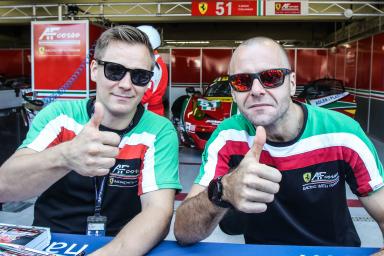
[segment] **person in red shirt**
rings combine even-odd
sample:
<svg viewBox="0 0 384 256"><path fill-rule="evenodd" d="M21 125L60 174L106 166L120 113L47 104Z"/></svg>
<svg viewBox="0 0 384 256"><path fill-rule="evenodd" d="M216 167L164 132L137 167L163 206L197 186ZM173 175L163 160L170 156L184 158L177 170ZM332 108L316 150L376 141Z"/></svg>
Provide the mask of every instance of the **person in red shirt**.
<svg viewBox="0 0 384 256"><path fill-rule="evenodd" d="M164 116L164 106L162 100L167 88L168 82L168 70L166 65L156 49L161 45L161 40L159 32L155 28L151 26L145 25L136 27L147 35L153 48L156 61L156 65L153 71L154 74L148 87L143 97L141 102L145 108L157 114Z"/></svg>

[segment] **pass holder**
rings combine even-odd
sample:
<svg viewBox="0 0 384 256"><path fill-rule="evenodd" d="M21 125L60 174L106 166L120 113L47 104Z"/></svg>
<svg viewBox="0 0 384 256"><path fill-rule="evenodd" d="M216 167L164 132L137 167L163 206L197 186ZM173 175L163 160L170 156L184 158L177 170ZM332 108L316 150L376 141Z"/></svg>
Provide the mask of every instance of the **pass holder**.
<svg viewBox="0 0 384 256"><path fill-rule="evenodd" d="M106 230L107 217L100 214L101 210L102 198L103 198L104 188L106 181L106 177L103 177L103 178L100 184L100 189L98 189L96 177L94 178L95 190L95 212L93 216L88 216L87 219L87 224L86 235L93 236L105 236Z"/></svg>
<svg viewBox="0 0 384 256"><path fill-rule="evenodd" d="M87 235L92 236L105 236L106 229L107 217L99 214L95 214L97 215L87 217Z"/></svg>

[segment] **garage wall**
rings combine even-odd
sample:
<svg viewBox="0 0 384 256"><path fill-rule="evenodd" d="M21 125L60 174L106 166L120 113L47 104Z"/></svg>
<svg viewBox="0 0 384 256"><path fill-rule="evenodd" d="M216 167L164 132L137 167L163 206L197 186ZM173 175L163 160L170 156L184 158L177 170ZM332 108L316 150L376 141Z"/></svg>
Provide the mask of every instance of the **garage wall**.
<svg viewBox="0 0 384 256"><path fill-rule="evenodd" d="M357 55L356 62L356 78L355 83L356 101L358 106L355 119L359 122L363 129L367 131L368 129L369 108L370 92L371 63L371 57L372 53L371 50L372 38L370 37L365 39L364 39L357 42L357 47L356 51Z"/></svg>
<svg viewBox="0 0 384 256"><path fill-rule="evenodd" d="M352 92L355 93L356 87L356 79L357 59L357 42L356 42L348 44L350 45L345 49L345 63L344 70L345 68L344 75L345 87Z"/></svg>
<svg viewBox="0 0 384 256"><path fill-rule="evenodd" d="M224 75L228 73L229 62L232 55L232 49L202 49L202 83L207 85L211 83L214 79L221 75Z"/></svg>
<svg viewBox="0 0 384 256"><path fill-rule="evenodd" d="M177 48L171 49L167 52L166 50L161 51L162 59L169 59L170 77L169 103L172 104L175 99L185 93L185 88L190 87L203 91L203 87L211 83L217 77L221 75L227 74L228 67L233 48ZM297 72L297 84L305 84L312 80L322 78L327 76L327 65L328 53L327 49L287 49L289 59L292 69Z"/></svg>
<svg viewBox="0 0 384 256"><path fill-rule="evenodd" d="M337 47L328 49L328 75L344 81L347 90L356 95L357 109L355 118L366 132L379 140L384 141L384 75L384 32L373 36L344 44Z"/></svg>
<svg viewBox="0 0 384 256"><path fill-rule="evenodd" d="M296 80L297 84L306 84L311 81L317 79L323 78L327 76L328 49L297 49L296 58Z"/></svg>
<svg viewBox="0 0 384 256"><path fill-rule="evenodd" d="M291 67L292 70L296 72L296 49L286 49L286 50L289 60Z"/></svg>
<svg viewBox="0 0 384 256"><path fill-rule="evenodd" d="M337 79L344 81L345 80L346 70L346 63L345 59L346 53L346 49L343 47L339 47L341 46L337 47L336 46L335 57L335 69L334 73L335 73L334 77Z"/></svg>
<svg viewBox="0 0 384 256"><path fill-rule="evenodd" d="M31 65L28 56L30 56L30 49L0 49L0 74L8 78L11 78L19 76L30 76L31 72Z"/></svg>
<svg viewBox="0 0 384 256"><path fill-rule="evenodd" d="M228 67L231 55L232 55L232 48L186 48L182 49L170 49L166 57L167 53L163 52L161 54L164 60L168 59L170 60L169 71L170 78L169 97L169 108L175 99L182 95L186 94L185 88L189 87L193 87L197 90L203 91L205 85L209 85L213 80L221 75L227 74Z"/></svg>
<svg viewBox="0 0 384 256"><path fill-rule="evenodd" d="M169 73L169 94L168 98L169 104L169 110L171 107L173 102L180 96L186 94L185 89L188 87L193 87L201 90L201 83L202 85L201 76L201 53L202 49L170 49L168 54L170 63L168 61Z"/></svg>
<svg viewBox="0 0 384 256"><path fill-rule="evenodd" d="M371 75L370 98L369 125L368 132L382 141L384 141L384 81L384 33L371 37L373 41L372 46L372 56Z"/></svg>

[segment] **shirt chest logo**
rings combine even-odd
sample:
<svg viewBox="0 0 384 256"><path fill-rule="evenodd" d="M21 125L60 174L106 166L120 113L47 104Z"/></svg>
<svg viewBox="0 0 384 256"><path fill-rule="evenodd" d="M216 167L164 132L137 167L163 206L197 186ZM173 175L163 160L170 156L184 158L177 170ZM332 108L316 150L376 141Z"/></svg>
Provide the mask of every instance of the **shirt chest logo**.
<svg viewBox="0 0 384 256"><path fill-rule="evenodd" d="M139 159L132 159L122 160L118 159L116 162L115 166L112 167L109 176L109 180L108 184L109 186L118 187L123 187L127 188L132 187L137 187L138 183L138 178L140 174L140 166L141 160Z"/></svg>
<svg viewBox="0 0 384 256"><path fill-rule="evenodd" d="M337 172L333 173L329 173L324 171L313 172L307 172L303 174L303 179L304 183L302 185L302 189L303 191L307 190L318 189L326 189L331 188L338 184L340 179L339 173Z"/></svg>

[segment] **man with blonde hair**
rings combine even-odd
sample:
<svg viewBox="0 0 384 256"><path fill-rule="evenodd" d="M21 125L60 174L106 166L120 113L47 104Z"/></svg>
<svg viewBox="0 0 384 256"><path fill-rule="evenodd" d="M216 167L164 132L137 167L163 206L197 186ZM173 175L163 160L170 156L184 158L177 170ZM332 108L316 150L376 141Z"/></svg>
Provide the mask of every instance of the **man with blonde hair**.
<svg viewBox="0 0 384 256"><path fill-rule="evenodd" d="M93 255L143 255L167 235L172 216L175 191L181 188L178 175L178 143L176 131L170 121L144 109L140 102L153 74L154 60L153 50L146 35L136 28L128 26L116 26L105 31L98 39L95 50L95 59L90 63L91 79L97 83L96 98L71 101L62 101L53 103L44 108L35 118L26 139L13 156L4 163L0 170L0 202L21 200L36 196L34 225L50 227L52 232L117 236L113 241L97 251Z"/></svg>

